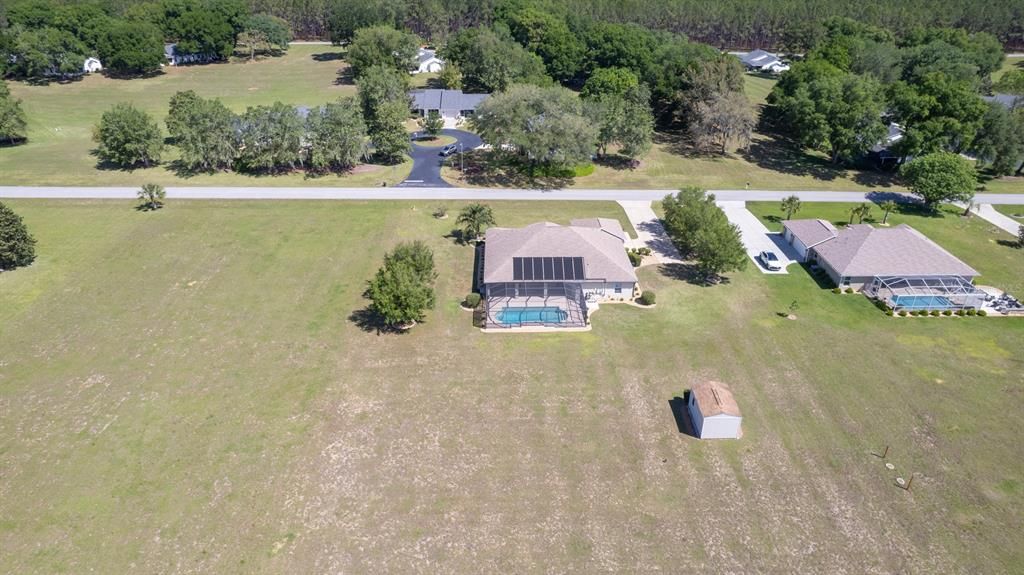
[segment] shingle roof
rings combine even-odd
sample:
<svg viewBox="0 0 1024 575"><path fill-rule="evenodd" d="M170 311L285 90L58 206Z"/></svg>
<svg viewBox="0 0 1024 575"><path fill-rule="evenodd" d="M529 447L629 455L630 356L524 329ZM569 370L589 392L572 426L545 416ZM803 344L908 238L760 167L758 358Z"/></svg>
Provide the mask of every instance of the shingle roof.
<svg viewBox="0 0 1024 575"><path fill-rule="evenodd" d="M615 223L607 228L575 225L563 226L548 222L537 223L521 228L489 228L486 233L483 281L487 283L513 282L513 257L580 257L584 258L585 278L597 281L632 283L637 281L633 268L626 254L622 239L623 233L621 227L616 220L608 220Z"/></svg>
<svg viewBox="0 0 1024 575"><path fill-rule="evenodd" d="M809 248L828 240L836 238L837 232L836 228L830 223L824 220L818 219L801 219L797 220L787 220L783 222L784 228L789 230L805 247Z"/></svg>
<svg viewBox="0 0 1024 575"><path fill-rule="evenodd" d="M867 224L851 225L839 232L837 238L818 245L814 249L819 259L825 262L843 277L867 277L879 275L922 275L955 275L967 277L978 276L978 272L917 231L905 224L889 228L875 228Z"/></svg>
<svg viewBox="0 0 1024 575"><path fill-rule="evenodd" d="M982 98L987 102L996 102L1011 110L1015 109L1018 107L1024 106L1024 96L1009 94L998 94L998 93L991 96L983 96Z"/></svg>
<svg viewBox="0 0 1024 575"><path fill-rule="evenodd" d="M432 59L436 59L443 62L444 61L436 56L436 51L431 49L420 48L417 55L417 62L421 65L426 62Z"/></svg>
<svg viewBox="0 0 1024 575"><path fill-rule="evenodd" d="M695 403L704 418L723 414L737 417L741 417L741 412L729 388L723 383L712 381L697 383L690 391L694 395Z"/></svg>
<svg viewBox="0 0 1024 575"><path fill-rule="evenodd" d="M618 220L609 218L590 218L586 219L575 219L570 222L570 226L593 228L600 229L624 242L628 239Z"/></svg>
<svg viewBox="0 0 1024 575"><path fill-rule="evenodd" d="M479 104L488 98L490 94L466 94L459 90L424 89L410 91L409 94L413 101L412 108L416 110L475 110Z"/></svg>

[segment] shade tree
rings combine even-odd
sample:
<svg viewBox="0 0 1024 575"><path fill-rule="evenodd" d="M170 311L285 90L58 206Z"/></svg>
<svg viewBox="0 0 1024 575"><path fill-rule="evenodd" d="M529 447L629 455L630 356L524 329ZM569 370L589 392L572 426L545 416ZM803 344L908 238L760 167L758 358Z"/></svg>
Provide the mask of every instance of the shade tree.
<svg viewBox="0 0 1024 575"><path fill-rule="evenodd" d="M305 123L294 106L278 102L268 106L249 107L239 120L239 149L237 163L242 169L257 172L277 173L283 169L294 169L302 165L302 149L305 132Z"/></svg>
<svg viewBox="0 0 1024 575"><path fill-rule="evenodd" d="M368 135L376 157L385 162L399 162L409 150L409 137L405 127L405 120L409 118L410 103L408 93L408 75L393 68L377 65L367 69L357 81L359 100Z"/></svg>
<svg viewBox="0 0 1024 575"><path fill-rule="evenodd" d="M598 130L584 109L584 102L567 89L556 86L544 88L531 85L514 85L505 92L493 96L481 103L472 119L472 124L483 140L497 150L511 150L527 163L531 173L538 166L568 167L588 161L594 152L598 136Z"/></svg>
<svg viewBox="0 0 1024 575"><path fill-rule="evenodd" d="M346 53L346 57L356 78L360 77L365 71L375 66L381 66L405 73L414 69L420 40L413 34L384 25L358 29Z"/></svg>
<svg viewBox="0 0 1024 575"><path fill-rule="evenodd" d="M306 120L308 166L317 171L329 170L342 171L352 169L367 152L366 127L359 105L354 98L348 97L312 110Z"/></svg>
<svg viewBox="0 0 1024 575"><path fill-rule="evenodd" d="M127 103L119 103L103 114L98 124L94 127L93 138L97 145L96 155L102 160L126 168L141 166L148 167L158 162L164 147L162 134L156 122L149 114Z"/></svg>
<svg viewBox="0 0 1024 575"><path fill-rule="evenodd" d="M12 269L29 265L36 259L35 250L36 240L29 232L22 218L4 203L0 201L0 271Z"/></svg>
<svg viewBox="0 0 1024 575"><path fill-rule="evenodd" d="M435 303L434 284L437 275L434 266L433 252L423 242L416 241L397 245L390 253L385 255L383 265L368 283L366 295L371 301L371 310L378 315L384 324L391 327L404 327L424 319L426 311L433 308Z"/></svg>
<svg viewBox="0 0 1024 575"><path fill-rule="evenodd" d="M973 198L977 182L976 171L971 161L951 152L935 152L923 156L917 157L906 163L900 168L900 174L905 180L911 192L922 200L925 205L932 208L942 202L970 202Z"/></svg>
<svg viewBox="0 0 1024 575"><path fill-rule="evenodd" d="M7 144L22 142L27 139L27 122L25 113L21 106L21 101L12 96L6 82L0 79L0 142Z"/></svg>

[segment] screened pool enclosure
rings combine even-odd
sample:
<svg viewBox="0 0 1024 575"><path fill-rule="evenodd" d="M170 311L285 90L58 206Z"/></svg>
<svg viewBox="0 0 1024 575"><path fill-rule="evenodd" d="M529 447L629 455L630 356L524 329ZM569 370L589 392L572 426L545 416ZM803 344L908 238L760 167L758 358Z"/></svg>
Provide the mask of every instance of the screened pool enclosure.
<svg viewBox="0 0 1024 575"><path fill-rule="evenodd" d="M969 277L948 276L876 276L864 291L869 296L879 299L896 311L917 311L975 309L980 309L985 299L986 293L974 286Z"/></svg>
<svg viewBox="0 0 1024 575"><path fill-rule="evenodd" d="M541 327L586 327L587 309L585 297L582 287L577 283L533 281L535 282L512 282L489 284L486 291L485 314L484 320L486 328Z"/></svg>

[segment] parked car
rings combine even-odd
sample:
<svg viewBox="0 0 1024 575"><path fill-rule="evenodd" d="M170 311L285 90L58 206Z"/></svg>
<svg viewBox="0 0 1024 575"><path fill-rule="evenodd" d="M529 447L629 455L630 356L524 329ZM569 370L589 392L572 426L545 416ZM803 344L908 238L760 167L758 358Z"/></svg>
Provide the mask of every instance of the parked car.
<svg viewBox="0 0 1024 575"><path fill-rule="evenodd" d="M771 271L778 271L782 269L779 258L771 251L761 251L758 257L765 268Z"/></svg>
<svg viewBox="0 0 1024 575"><path fill-rule="evenodd" d="M444 157L448 157L456 152L458 148L456 144L450 144L443 147L440 152L440 155Z"/></svg>

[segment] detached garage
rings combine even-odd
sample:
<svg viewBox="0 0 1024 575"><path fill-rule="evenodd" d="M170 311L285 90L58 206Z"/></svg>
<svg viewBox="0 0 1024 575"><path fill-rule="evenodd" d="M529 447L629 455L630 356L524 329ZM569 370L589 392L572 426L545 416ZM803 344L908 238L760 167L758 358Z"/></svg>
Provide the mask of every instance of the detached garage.
<svg viewBox="0 0 1024 575"><path fill-rule="evenodd" d="M742 435L741 428L742 416L730 390L724 384L717 382L704 382L694 386L691 390L688 402L688 409L696 436L702 439L738 438Z"/></svg>

